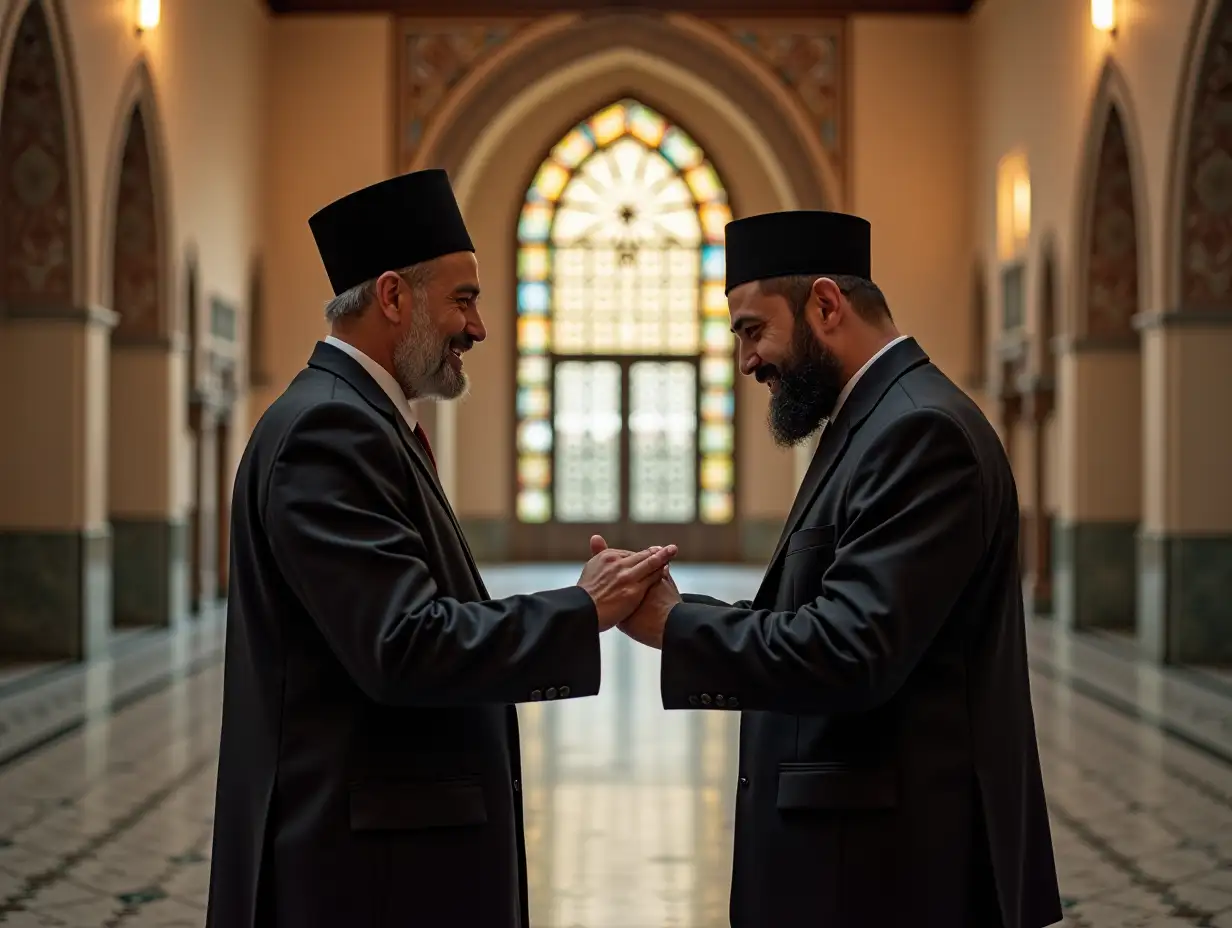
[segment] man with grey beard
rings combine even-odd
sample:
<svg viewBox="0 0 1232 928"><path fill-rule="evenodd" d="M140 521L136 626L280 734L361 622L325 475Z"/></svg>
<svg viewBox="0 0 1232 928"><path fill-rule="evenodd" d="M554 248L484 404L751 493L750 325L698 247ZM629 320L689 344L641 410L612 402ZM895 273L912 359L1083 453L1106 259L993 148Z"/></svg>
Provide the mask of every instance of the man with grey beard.
<svg viewBox="0 0 1232 928"><path fill-rule="evenodd" d="M489 596L443 489L412 401L458 398L467 388L462 356L487 335L477 305L480 287L473 246L444 171L423 171L375 184L327 206L308 221L335 294L325 310L332 332L256 425L238 470L234 490L223 713L208 916L210 928L362 928L399 925L529 928L516 703L593 696L600 686L599 635L629 615L675 554L674 545L635 553L604 551L588 561L576 586L496 600Z"/></svg>
<svg viewBox="0 0 1232 928"><path fill-rule="evenodd" d="M701 595L680 596L670 576L655 584L622 629L639 642L662 649L661 688L664 708L742 712L730 918L733 928L895 928L907 925L954 928L1040 928L1062 919L1030 697L1018 552L1018 503L1014 478L999 438L973 401L935 366L915 340L897 332L884 293L871 279L870 223L838 212L800 211L749 217L727 225L727 290L742 371L770 388L770 430L779 444L792 446L821 430L820 440L760 588L752 600L729 604Z"/></svg>

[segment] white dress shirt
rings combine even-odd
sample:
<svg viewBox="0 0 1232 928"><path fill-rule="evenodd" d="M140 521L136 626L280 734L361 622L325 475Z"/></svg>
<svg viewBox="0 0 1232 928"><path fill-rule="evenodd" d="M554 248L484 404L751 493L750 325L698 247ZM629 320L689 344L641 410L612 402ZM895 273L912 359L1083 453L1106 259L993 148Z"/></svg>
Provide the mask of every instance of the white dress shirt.
<svg viewBox="0 0 1232 928"><path fill-rule="evenodd" d="M356 360L369 374L390 398L412 432L416 429L417 421L410 402L392 374L359 349L348 343L331 335L324 338L325 342L338 348Z"/></svg>
<svg viewBox="0 0 1232 928"><path fill-rule="evenodd" d="M827 420L827 424L836 419L842 407L860 379L882 355L895 345L909 337L905 335L901 335L884 346L865 363L847 382L841 392L834 408Z"/></svg>

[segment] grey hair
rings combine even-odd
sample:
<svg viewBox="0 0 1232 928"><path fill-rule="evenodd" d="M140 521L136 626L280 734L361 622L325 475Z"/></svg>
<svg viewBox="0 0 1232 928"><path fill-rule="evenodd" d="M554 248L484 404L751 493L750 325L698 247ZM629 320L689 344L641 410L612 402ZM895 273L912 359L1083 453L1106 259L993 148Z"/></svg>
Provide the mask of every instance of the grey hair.
<svg viewBox="0 0 1232 928"><path fill-rule="evenodd" d="M367 308L375 297L376 277L349 289L327 301L324 312L326 320L331 323L346 317L357 316ZM422 304L426 297L426 288L434 270L434 261L428 261L395 271L411 287L416 304Z"/></svg>

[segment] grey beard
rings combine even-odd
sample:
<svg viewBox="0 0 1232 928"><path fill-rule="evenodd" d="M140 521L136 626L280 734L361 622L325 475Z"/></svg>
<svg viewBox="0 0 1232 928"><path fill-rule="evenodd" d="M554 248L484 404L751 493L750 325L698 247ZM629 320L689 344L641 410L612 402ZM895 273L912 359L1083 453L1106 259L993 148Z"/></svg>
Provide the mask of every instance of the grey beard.
<svg viewBox="0 0 1232 928"><path fill-rule="evenodd" d="M450 341L441 339L424 316L417 314L409 332L395 348L393 359L395 376L408 399L456 399L466 392L468 385L464 372L455 371L449 361Z"/></svg>

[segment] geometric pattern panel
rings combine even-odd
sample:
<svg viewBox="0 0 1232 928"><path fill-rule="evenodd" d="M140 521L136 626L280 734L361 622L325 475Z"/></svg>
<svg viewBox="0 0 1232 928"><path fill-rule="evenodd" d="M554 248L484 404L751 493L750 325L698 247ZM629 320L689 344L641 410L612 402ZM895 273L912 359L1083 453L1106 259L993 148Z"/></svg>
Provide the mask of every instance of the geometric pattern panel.
<svg viewBox="0 0 1232 928"><path fill-rule="evenodd" d="M161 333L160 304L161 265L157 207L147 133L141 107L136 105L132 112L121 164L116 209L113 279L114 283L113 307L120 316L116 336L153 337Z"/></svg>
<svg viewBox="0 0 1232 928"><path fill-rule="evenodd" d="M734 516L734 342L726 315L724 235L731 213L724 186L700 147L679 127L639 101L625 99L605 107L575 127L551 149L528 189L518 225L518 518L524 522L607 520L728 523ZM602 406L586 406L584 418L591 431L617 427L610 439L580 441L576 425L566 448L560 405L597 402L599 377L606 386ZM613 465L613 482L587 489L588 503L562 489L601 479ZM627 468L632 499L609 498L609 491L618 493ZM595 471L584 477L573 472L576 467Z"/></svg>
<svg viewBox="0 0 1232 928"><path fill-rule="evenodd" d="M1212 29L1195 92L1186 166L1182 225L1181 310L1196 311L1232 308L1232 122L1227 118L1232 106L1232 82L1228 76L1232 53L1232 4L1225 2L1220 4Z"/></svg>
<svg viewBox="0 0 1232 928"><path fill-rule="evenodd" d="M4 263L0 271L0 297L11 306L30 309L42 306L67 308L73 300L73 241L74 205L72 200L65 112L52 38L42 3L37 0L29 5L18 26L0 105L0 254Z"/></svg>
<svg viewBox="0 0 1232 928"><path fill-rule="evenodd" d="M725 25L728 34L767 65L800 102L827 153L834 161L836 169L841 169L845 148L844 104L844 21L819 19L806 23L779 24L768 22L755 24L735 23Z"/></svg>
<svg viewBox="0 0 1232 928"><path fill-rule="evenodd" d="M1139 275L1136 224L1135 194L1127 142L1123 122L1117 107L1113 105L1110 109L1097 163L1091 224L1087 287L1087 316L1084 335L1096 338L1114 338L1134 335L1133 318L1139 311Z"/></svg>
<svg viewBox="0 0 1232 928"><path fill-rule="evenodd" d="M412 163L431 120L449 92L482 57L488 56L529 20L490 20L481 24L447 23L408 19L400 22L399 50L400 78L398 85L399 127L399 163L405 167Z"/></svg>

